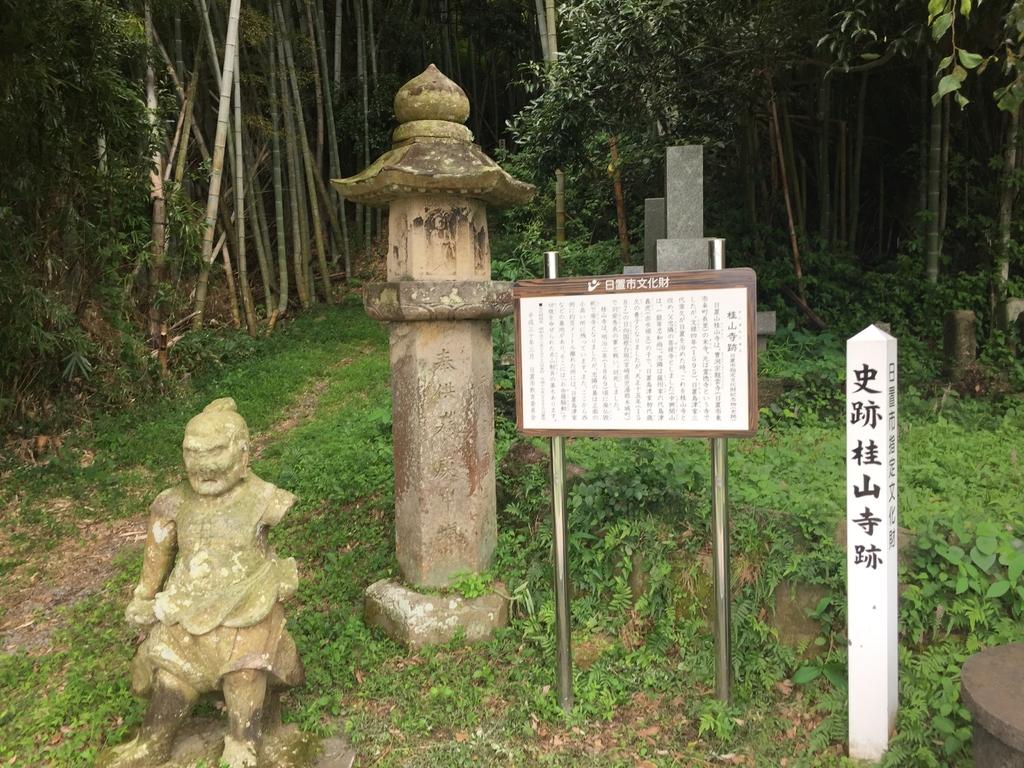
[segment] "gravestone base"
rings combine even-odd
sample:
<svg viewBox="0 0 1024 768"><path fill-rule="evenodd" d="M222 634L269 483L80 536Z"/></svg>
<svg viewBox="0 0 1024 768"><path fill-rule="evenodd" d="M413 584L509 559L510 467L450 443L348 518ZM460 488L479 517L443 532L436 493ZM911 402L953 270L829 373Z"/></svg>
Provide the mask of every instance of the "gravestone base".
<svg viewBox="0 0 1024 768"><path fill-rule="evenodd" d="M393 579L384 579L369 585L364 596L364 618L368 626L380 628L390 637L414 651L426 646L444 644L459 636L467 642L485 641L491 638L496 629L508 624L508 600L496 591L470 600L456 595L445 596L422 594ZM503 590L503 585L496 584L497 590Z"/></svg>
<svg viewBox="0 0 1024 768"><path fill-rule="evenodd" d="M344 739L337 737L321 740L314 736L301 733L295 726L284 726L274 734L265 736L260 752L257 768L350 768L354 763L356 754ZM151 768L195 768L199 765L210 766L218 765L223 750L226 725L225 721L206 718L191 718L181 729L176 739L171 760ZM100 754L97 764L101 766L112 756L113 749Z"/></svg>
<svg viewBox="0 0 1024 768"><path fill-rule="evenodd" d="M973 755L975 768L1024 768L1024 644L1019 643L992 647L969 658L962 669L961 684L962 698L973 719Z"/></svg>

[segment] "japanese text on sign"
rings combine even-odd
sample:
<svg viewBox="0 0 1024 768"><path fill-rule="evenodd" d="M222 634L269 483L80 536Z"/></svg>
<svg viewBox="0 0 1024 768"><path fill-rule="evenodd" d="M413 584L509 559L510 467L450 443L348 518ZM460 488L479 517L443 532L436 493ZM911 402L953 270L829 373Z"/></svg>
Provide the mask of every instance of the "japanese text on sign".
<svg viewBox="0 0 1024 768"><path fill-rule="evenodd" d="M566 435L598 431L728 433L746 433L754 428L751 413L752 333L752 286L690 284L686 275L658 274L640 278L590 278L577 281L579 293L517 296L519 426L524 430L555 430Z"/></svg>

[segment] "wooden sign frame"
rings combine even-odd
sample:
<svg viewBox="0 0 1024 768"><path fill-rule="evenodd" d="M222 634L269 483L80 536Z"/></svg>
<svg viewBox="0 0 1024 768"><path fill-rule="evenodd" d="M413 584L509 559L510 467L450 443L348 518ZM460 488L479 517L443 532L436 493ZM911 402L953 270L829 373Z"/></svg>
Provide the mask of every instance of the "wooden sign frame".
<svg viewBox="0 0 1024 768"><path fill-rule="evenodd" d="M758 417L756 309L756 273L748 268L617 275L550 279L533 279L515 282L513 290L516 360L516 418L518 430L524 434L543 436L680 437L751 437L756 433ZM522 300L549 297L628 295L640 295L669 292L684 293L709 293L720 289L745 289L745 327L741 330L746 341L747 429L666 429L630 427L608 429L524 427L523 400L525 370L523 364L523 323Z"/></svg>

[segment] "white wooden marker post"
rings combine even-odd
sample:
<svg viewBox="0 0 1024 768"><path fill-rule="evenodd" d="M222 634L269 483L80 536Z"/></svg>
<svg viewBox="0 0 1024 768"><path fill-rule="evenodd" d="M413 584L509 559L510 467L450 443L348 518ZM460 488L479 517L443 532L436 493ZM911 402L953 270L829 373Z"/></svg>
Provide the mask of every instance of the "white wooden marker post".
<svg viewBox="0 0 1024 768"><path fill-rule="evenodd" d="M898 707L898 676L897 447L897 340L873 325L848 340L846 376L847 410L847 520L849 732L849 757L859 759L879 760L887 749Z"/></svg>

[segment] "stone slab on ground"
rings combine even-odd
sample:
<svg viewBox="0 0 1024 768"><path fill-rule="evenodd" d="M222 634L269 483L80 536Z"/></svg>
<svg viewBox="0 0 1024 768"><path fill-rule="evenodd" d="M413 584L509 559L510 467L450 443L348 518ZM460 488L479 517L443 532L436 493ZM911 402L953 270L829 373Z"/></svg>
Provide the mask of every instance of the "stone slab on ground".
<svg viewBox="0 0 1024 768"><path fill-rule="evenodd" d="M965 705L971 713L973 721L973 757L976 768L1024 768L1024 642L990 648L971 657L964 665L961 675L961 694Z"/></svg>
<svg viewBox="0 0 1024 768"><path fill-rule="evenodd" d="M301 733L293 726L284 726L276 736L266 736L257 768L352 768L356 755L344 738L334 737L322 741L316 737ZM171 760L152 768L196 768L197 764L216 766L221 755L226 728L226 721L206 718L191 718L182 728L176 740Z"/></svg>
<svg viewBox="0 0 1024 768"><path fill-rule="evenodd" d="M508 599L495 592L471 599L453 595L446 596L422 594L393 579L383 579L372 584L367 588L364 598L364 617L369 626L381 628L386 634L411 650L417 650L425 646L443 644L460 635L468 642L489 640L496 629L508 624Z"/></svg>

